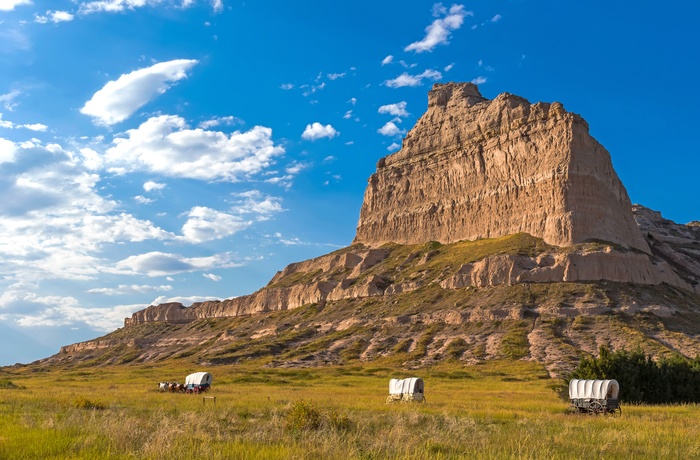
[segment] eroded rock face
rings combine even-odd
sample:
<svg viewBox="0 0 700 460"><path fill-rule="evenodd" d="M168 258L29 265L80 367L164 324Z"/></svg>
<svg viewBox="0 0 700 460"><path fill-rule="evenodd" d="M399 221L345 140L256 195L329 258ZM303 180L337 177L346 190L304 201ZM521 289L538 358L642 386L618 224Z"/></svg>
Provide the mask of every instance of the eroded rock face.
<svg viewBox="0 0 700 460"><path fill-rule="evenodd" d="M470 83L435 84L428 97L428 109L405 138L401 150L379 161L376 172L369 179L354 241L376 247L388 242L416 244L428 241L451 242L503 236L523 232L542 238L549 244L567 246L589 240L602 240L649 252L647 245L636 226L630 210L630 201L624 187L613 169L609 154L588 132L588 125L580 116L566 111L560 103L530 103L524 98L504 93L490 101L481 96L476 86Z"/></svg>

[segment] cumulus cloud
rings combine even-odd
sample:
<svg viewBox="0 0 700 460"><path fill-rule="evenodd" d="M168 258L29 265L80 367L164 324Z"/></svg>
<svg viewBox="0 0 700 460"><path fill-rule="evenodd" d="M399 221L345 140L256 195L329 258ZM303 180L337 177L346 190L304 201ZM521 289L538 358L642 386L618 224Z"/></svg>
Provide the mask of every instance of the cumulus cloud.
<svg viewBox="0 0 700 460"><path fill-rule="evenodd" d="M173 83L187 77L187 71L197 64L197 60L180 59L159 63L121 75L118 79L109 82L92 96L79 111L84 114L91 116L98 125L112 125L120 122L128 118L137 110L157 96L167 91Z"/></svg>
<svg viewBox="0 0 700 460"><path fill-rule="evenodd" d="M94 288L87 291L89 293L101 294L109 296L137 294L143 294L153 292L160 292L172 290L172 285L166 285L155 286L149 285L138 285L134 284L130 285L123 284L112 288Z"/></svg>
<svg viewBox="0 0 700 460"><path fill-rule="evenodd" d="M35 13L35 18L34 22L44 24L50 21L51 22L55 23L72 21L74 19L74 15L69 13L65 11L47 11L45 16L41 16Z"/></svg>
<svg viewBox="0 0 700 460"><path fill-rule="evenodd" d="M194 4L194 0L182 0L178 2L171 0L97 0L80 3L79 10L79 14L87 14L104 12L109 13L117 13L126 10L133 10L137 8L149 6L150 7L157 6L164 3L174 4L181 8L186 8ZM216 12L218 4L222 8L221 0L214 0L212 4Z"/></svg>
<svg viewBox="0 0 700 460"><path fill-rule="evenodd" d="M4 114L0 113L0 128L12 129L16 129L23 128L32 131L44 132L49 128L45 125L40 123L26 124L16 124L12 122L7 120L2 120Z"/></svg>
<svg viewBox="0 0 700 460"><path fill-rule="evenodd" d="M164 303L171 303L175 302L180 303L184 305L190 305L196 302L216 301L225 300L221 298L213 296L178 296L172 297L160 296L153 300L150 305L156 305Z"/></svg>
<svg viewBox="0 0 700 460"><path fill-rule="evenodd" d="M210 273L203 274L204 277L216 282L218 282L222 280L222 277L211 273Z"/></svg>
<svg viewBox="0 0 700 460"><path fill-rule="evenodd" d="M105 164L127 171L141 171L175 177L212 181L237 181L258 173L275 162L275 158L284 153L284 148L274 144L271 138L272 130L266 127L256 126L245 132L236 131L229 135L218 131L211 131L200 129L189 129L185 120L177 116L162 115L148 119L136 129L127 130L122 137L116 137L105 154Z"/></svg>
<svg viewBox="0 0 700 460"><path fill-rule="evenodd" d="M413 51L417 53L428 52L432 52L436 46L443 44L448 44L451 32L458 29L462 26L465 16L473 16L473 12L464 10L464 5L452 5L448 11L445 7L433 8L433 14L445 17L436 19L425 29L426 35L422 40L411 43L404 48L404 52Z"/></svg>
<svg viewBox="0 0 700 460"><path fill-rule="evenodd" d="M212 0L211 3L214 12L218 13L222 12L224 7L223 2L222 0Z"/></svg>
<svg viewBox="0 0 700 460"><path fill-rule="evenodd" d="M250 226L253 222L243 220L241 217L202 206L196 206L191 209L188 215L188 219L182 228L182 239L190 243L200 243L224 238L244 229Z"/></svg>
<svg viewBox="0 0 700 460"><path fill-rule="evenodd" d="M25 5L31 5L33 1L29 0L0 0L0 11L9 11L13 10L16 6Z"/></svg>
<svg viewBox="0 0 700 460"><path fill-rule="evenodd" d="M243 120L233 116L226 116L224 117L215 117L211 119L202 122L197 126L203 129L210 129L214 127L222 125L226 126L230 126L238 124L243 124Z"/></svg>
<svg viewBox="0 0 700 460"><path fill-rule="evenodd" d="M280 86L281 89L286 90L290 90L294 88L294 84L290 83L285 83Z"/></svg>
<svg viewBox="0 0 700 460"><path fill-rule="evenodd" d="M165 188L167 184L160 183L153 181L148 181L143 184L143 188L146 192L150 192L156 190L161 190Z"/></svg>
<svg viewBox="0 0 700 460"><path fill-rule="evenodd" d="M470 81L472 82L471 83L478 85L480 85L487 82L487 78L482 76L479 76Z"/></svg>
<svg viewBox="0 0 700 460"><path fill-rule="evenodd" d="M346 73L344 72L342 73L333 73L327 74L327 76L330 80L334 80L345 77L346 75Z"/></svg>
<svg viewBox="0 0 700 460"><path fill-rule="evenodd" d="M377 131L384 136L395 136L400 135L405 133L405 130L401 130L393 121L388 122Z"/></svg>
<svg viewBox="0 0 700 460"><path fill-rule="evenodd" d="M405 117L410 114L406 111L407 102L403 101L397 103L380 106L377 113L384 114L389 114L398 117Z"/></svg>
<svg viewBox="0 0 700 460"><path fill-rule="evenodd" d="M393 143L387 147L387 150L391 152L392 152L400 148L400 144L399 144L395 142Z"/></svg>
<svg viewBox="0 0 700 460"><path fill-rule="evenodd" d="M163 276L196 271L208 271L213 269L234 267L243 265L232 261L232 255L228 253L217 254L207 257L202 257L188 258L179 254L165 253L157 251L131 256L121 261L117 262L115 271L122 274L145 275L150 277Z"/></svg>
<svg viewBox="0 0 700 460"><path fill-rule="evenodd" d="M11 111L18 105L15 100L21 93L21 91L15 89L5 94L0 94L0 103L2 103L6 110Z"/></svg>
<svg viewBox="0 0 700 460"><path fill-rule="evenodd" d="M433 69L427 69L419 75L411 75L405 72L393 79L387 80L383 83L386 86L392 88L421 86L424 79L437 80L441 79L442 75L440 72Z"/></svg>
<svg viewBox="0 0 700 460"><path fill-rule="evenodd" d="M330 124L326 125L325 126L318 122L316 122L307 125L306 128L302 134L302 138L306 140L312 140L312 141L323 138L332 138L338 136L340 133L333 128Z"/></svg>
<svg viewBox="0 0 700 460"><path fill-rule="evenodd" d="M0 201L0 273L12 273L6 279L28 280L57 279L93 279L104 270L107 263L98 256L106 245L173 239L174 235L121 210L118 202L99 195L98 184L101 178L81 167L75 155L54 144L42 145L37 141L18 144L0 140L1 161L13 162L12 168L3 168L4 163L0 163L0 194L14 199Z"/></svg>
<svg viewBox="0 0 700 460"><path fill-rule="evenodd" d="M13 315L18 325L26 327L37 327L46 326L51 327L84 325L99 331L112 331L123 325L124 318L130 316L136 311L143 309L144 305L121 305L105 308L80 306L76 299L69 297L64 298L56 297L36 298L42 301L41 305L46 306L35 313Z"/></svg>
<svg viewBox="0 0 700 460"><path fill-rule="evenodd" d="M381 64L382 66L390 64L393 62L394 56L392 55L388 55L382 60Z"/></svg>
<svg viewBox="0 0 700 460"><path fill-rule="evenodd" d="M284 211L281 204L282 200L281 198L264 194L258 190L253 190L236 195L239 199L235 204L236 213L245 214L249 214L251 213L259 215L258 220L265 219L272 215L272 214Z"/></svg>

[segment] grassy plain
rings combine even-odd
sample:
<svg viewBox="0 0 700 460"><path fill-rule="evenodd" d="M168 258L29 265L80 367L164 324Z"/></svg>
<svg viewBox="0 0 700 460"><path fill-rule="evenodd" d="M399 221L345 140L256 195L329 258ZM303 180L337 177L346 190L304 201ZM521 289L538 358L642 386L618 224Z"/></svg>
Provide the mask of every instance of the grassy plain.
<svg viewBox="0 0 700 460"><path fill-rule="evenodd" d="M161 393L157 389L157 381L183 381L186 374L203 369L181 362L41 371L30 367L0 369L0 459L375 459L522 458L700 458L700 407L696 405L666 406L623 406L623 417L566 415L567 404L551 390L554 383L539 364L517 361L497 361L473 366L451 363L413 371L399 370L398 363L381 360L362 365L305 369L274 369L251 365L221 366L206 369L214 374L213 399L204 401L201 395ZM420 376L425 379L427 403L385 403L390 377Z"/></svg>

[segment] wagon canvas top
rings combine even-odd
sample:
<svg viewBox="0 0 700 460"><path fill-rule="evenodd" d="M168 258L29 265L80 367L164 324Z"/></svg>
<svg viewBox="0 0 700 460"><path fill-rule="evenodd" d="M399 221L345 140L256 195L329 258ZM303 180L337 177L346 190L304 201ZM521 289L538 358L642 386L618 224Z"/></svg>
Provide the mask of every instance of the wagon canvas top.
<svg viewBox="0 0 700 460"><path fill-rule="evenodd" d="M212 374L205 372L199 372L188 375L186 378L186 385L209 385L213 382L213 378Z"/></svg>
<svg viewBox="0 0 700 460"><path fill-rule="evenodd" d="M413 377L415 378L399 379L390 379L390 394L393 395L409 394L418 393L423 393L424 387L424 383L422 379Z"/></svg>
<svg viewBox="0 0 700 460"><path fill-rule="evenodd" d="M569 399L617 399L619 394L619 383L615 380L588 380L572 379L569 384Z"/></svg>

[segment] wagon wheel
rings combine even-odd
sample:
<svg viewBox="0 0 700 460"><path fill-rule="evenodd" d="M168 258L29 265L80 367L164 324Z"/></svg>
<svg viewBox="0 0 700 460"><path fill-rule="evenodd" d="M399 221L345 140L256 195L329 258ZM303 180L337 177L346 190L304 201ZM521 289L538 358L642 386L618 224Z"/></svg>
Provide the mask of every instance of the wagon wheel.
<svg viewBox="0 0 700 460"><path fill-rule="evenodd" d="M575 404L571 404L567 407L566 412L568 414L574 414L579 412L579 408Z"/></svg>
<svg viewBox="0 0 700 460"><path fill-rule="evenodd" d="M600 414L604 412L604 408L600 402L594 401L596 402L591 402L588 408L588 413L592 415L595 415Z"/></svg>

